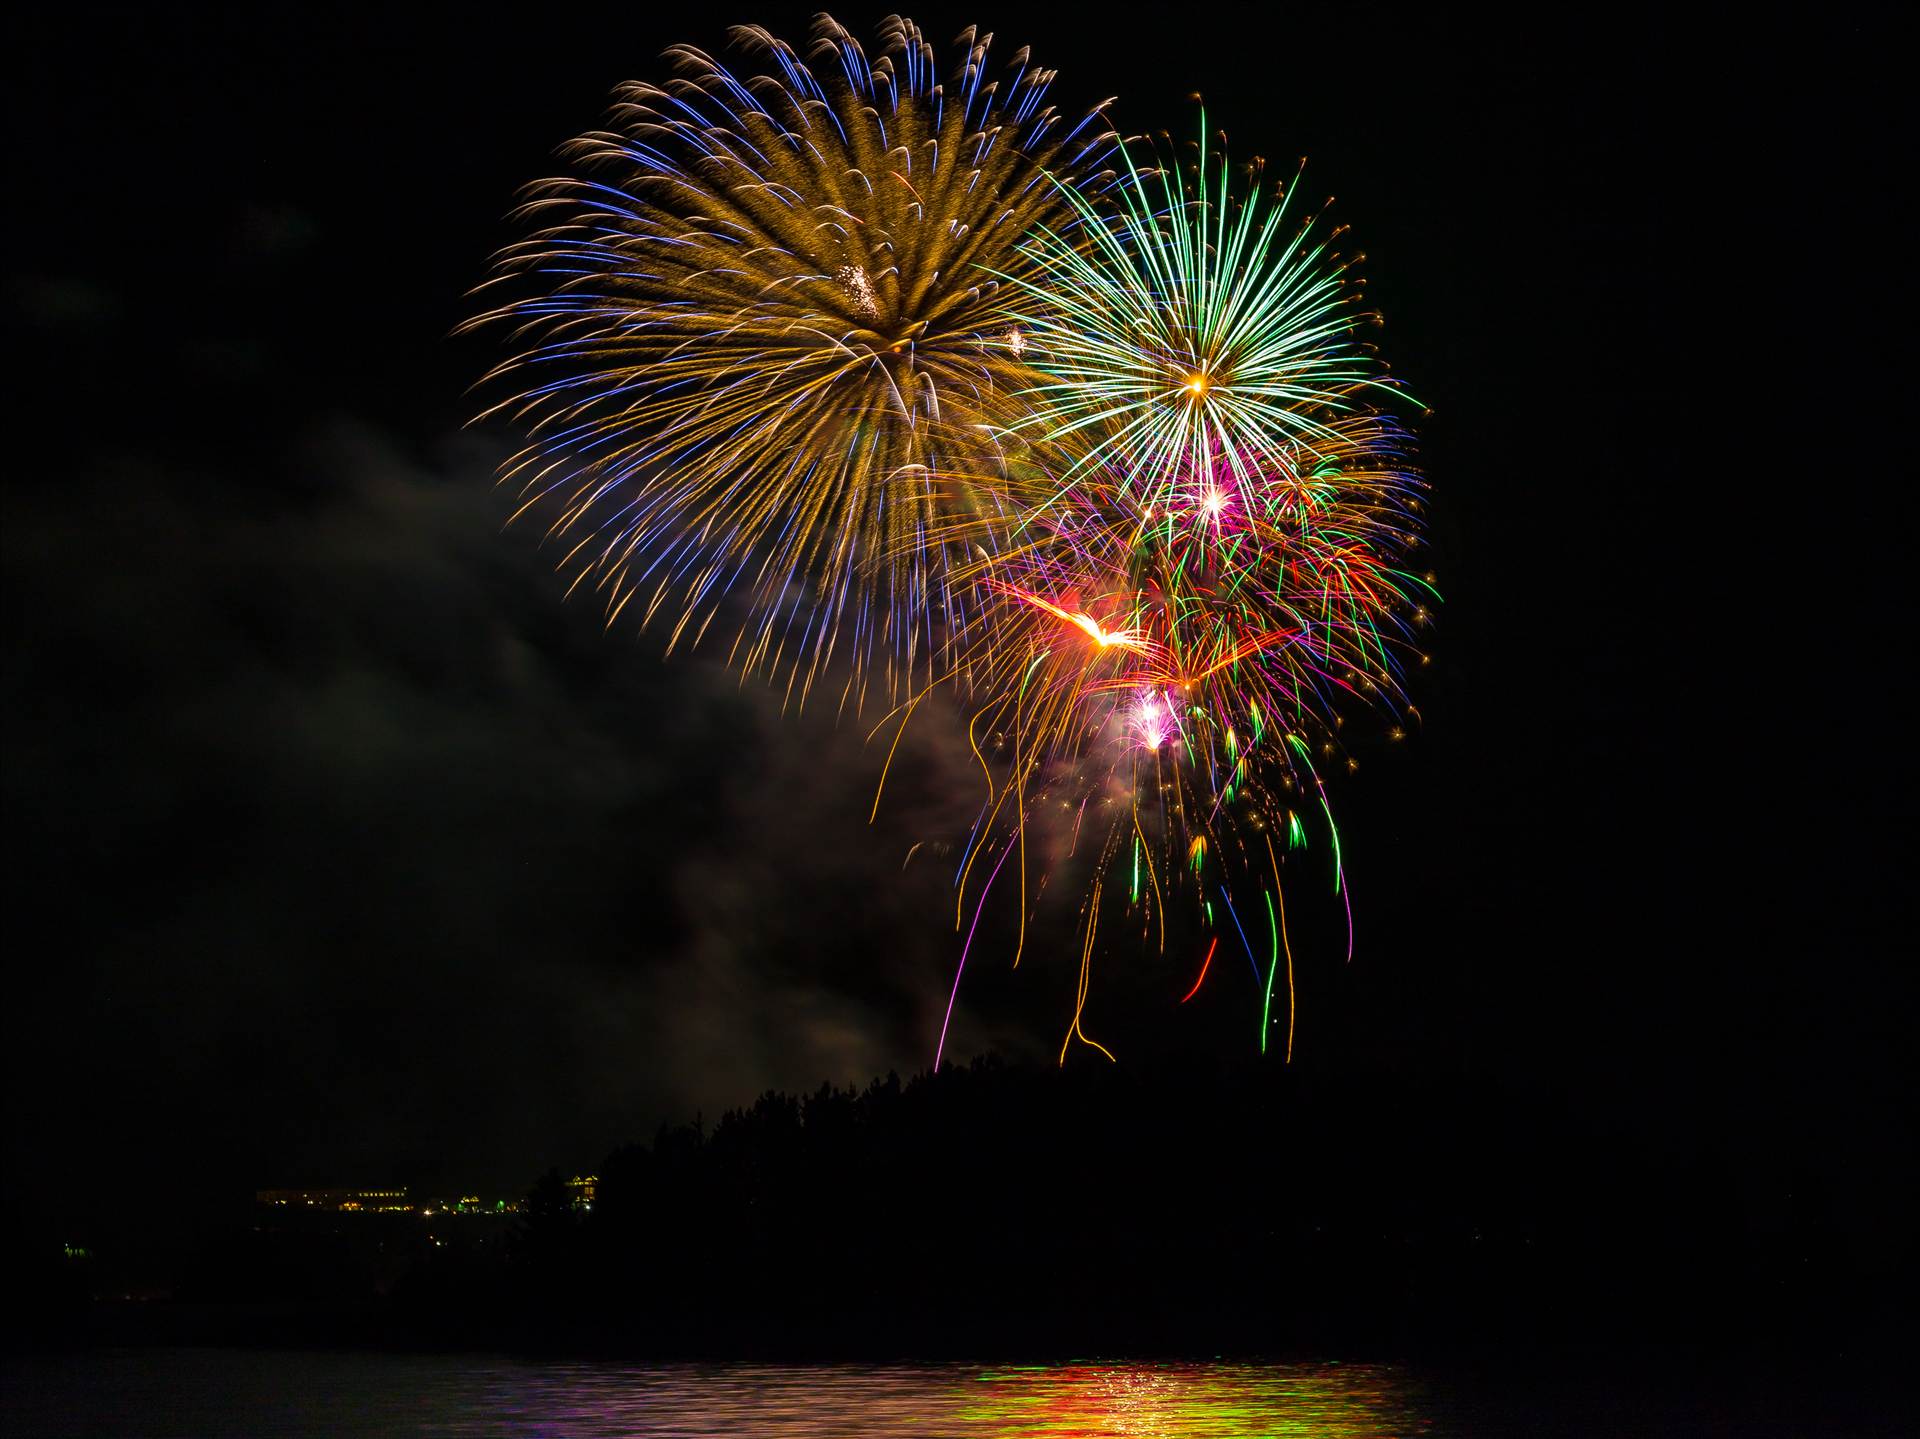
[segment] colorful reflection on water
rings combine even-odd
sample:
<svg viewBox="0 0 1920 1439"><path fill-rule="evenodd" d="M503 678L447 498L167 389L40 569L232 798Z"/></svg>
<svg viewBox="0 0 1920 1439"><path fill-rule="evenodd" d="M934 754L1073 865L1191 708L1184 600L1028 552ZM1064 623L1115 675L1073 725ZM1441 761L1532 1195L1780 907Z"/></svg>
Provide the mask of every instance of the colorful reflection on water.
<svg viewBox="0 0 1920 1439"><path fill-rule="evenodd" d="M0 1399L0 1429L25 1435L141 1434L145 1439L386 1435L438 1436L442 1439L856 1439L967 1439L998 1434L1048 1439L1155 1436L1177 1439L1302 1436L1324 1439L1383 1439L1435 1434L1406 1375L1390 1366L1073 1364L1043 1367L543 1364L486 1358L184 1350L71 1356L10 1368Z"/></svg>
<svg viewBox="0 0 1920 1439"><path fill-rule="evenodd" d="M1154 1436L1169 1439L1228 1439L1232 1436L1310 1436L1314 1439L1351 1439L1430 1434L1432 1429L1417 1411L1409 1382L1395 1369L1381 1366L1238 1365L1110 1366L1096 1364L993 1370L980 1374L974 1397L955 1416L966 1426L953 1432L1029 1436L1033 1439L1079 1439L1083 1436Z"/></svg>

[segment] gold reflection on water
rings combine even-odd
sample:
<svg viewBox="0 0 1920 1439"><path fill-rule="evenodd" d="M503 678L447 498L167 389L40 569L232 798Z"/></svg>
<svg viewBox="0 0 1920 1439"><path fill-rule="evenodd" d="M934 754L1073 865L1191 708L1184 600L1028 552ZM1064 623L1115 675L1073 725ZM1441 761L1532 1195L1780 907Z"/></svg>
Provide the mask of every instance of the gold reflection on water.
<svg viewBox="0 0 1920 1439"><path fill-rule="evenodd" d="M1093 1439L1097 1436L1152 1436L1156 1439L1281 1439L1285 1435L1327 1439L1389 1439L1431 1432L1402 1376L1392 1369L1362 1365L1087 1365L989 1370L980 1375L971 1398L957 1413L970 1433L1026 1436L1030 1439Z"/></svg>

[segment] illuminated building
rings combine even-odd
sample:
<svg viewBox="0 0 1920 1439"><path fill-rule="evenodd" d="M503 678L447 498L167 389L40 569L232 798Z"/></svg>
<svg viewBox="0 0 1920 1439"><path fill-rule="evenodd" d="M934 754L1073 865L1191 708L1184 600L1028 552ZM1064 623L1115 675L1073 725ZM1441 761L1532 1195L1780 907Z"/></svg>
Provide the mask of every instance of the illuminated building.
<svg viewBox="0 0 1920 1439"><path fill-rule="evenodd" d="M516 1214L521 1206L515 1199L486 1199L474 1194L413 1199L406 1188L374 1189L328 1187L324 1188L266 1189L256 1191L256 1204L273 1211L288 1214L417 1214L423 1217L446 1215L469 1216ZM574 1182L586 1185L585 1200L591 1202L593 1178ZM582 1202L576 1190L574 1199L577 1206Z"/></svg>
<svg viewBox="0 0 1920 1439"><path fill-rule="evenodd" d="M405 1212L413 1207L408 1201L406 1188L389 1189L329 1188L301 1189L267 1189L256 1191L256 1203L269 1207L344 1212Z"/></svg>

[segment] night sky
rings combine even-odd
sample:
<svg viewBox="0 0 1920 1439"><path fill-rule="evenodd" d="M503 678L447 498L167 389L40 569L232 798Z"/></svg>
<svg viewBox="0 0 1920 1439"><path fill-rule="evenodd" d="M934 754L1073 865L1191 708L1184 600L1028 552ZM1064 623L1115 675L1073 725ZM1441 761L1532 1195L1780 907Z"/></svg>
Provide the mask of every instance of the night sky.
<svg viewBox="0 0 1920 1439"><path fill-rule="evenodd" d="M949 861L978 797L950 715L915 729L875 826L866 823L879 754L830 710L782 716L778 694L575 603L490 473L513 436L462 428L495 342L453 338L519 187L673 41L719 46L733 18L800 34L806 9L566 5L509 12L344 5L276 15L54 7L15 61L6 314L15 332L5 524L6 1172L30 1212L97 1217L135 1187L164 1213L271 1184L382 1182L516 1192L550 1164L577 1169L668 1119L929 1063L955 956ZM1892 1235L1912 1169L1908 736L1905 471L1886 332L1905 253L1887 235L1907 158L1894 156L1891 22L1872 13L1720 33L1614 7L1506 23L1343 6L1163 7L1153 19L998 4L917 13L940 41L974 21L1061 72L1053 97L1068 109L1118 94L1122 130L1188 129L1196 90L1238 153L1297 158L1361 247L1394 369L1433 411L1421 430L1443 607L1409 740L1356 736L1359 770L1335 785L1359 937L1349 969L1332 918L1305 916L1298 1064L1404 1075L1472 1071L1566 1093L1569 1104L1732 1156L1758 1215L1813 1177L1859 1237ZM1016 975L1002 934L975 953L950 1053L1050 1054L1069 1016L1074 953L1057 905ZM1123 1059L1182 1042L1252 1045L1246 998L1174 1011L1189 970L1113 944L1087 1022Z"/></svg>

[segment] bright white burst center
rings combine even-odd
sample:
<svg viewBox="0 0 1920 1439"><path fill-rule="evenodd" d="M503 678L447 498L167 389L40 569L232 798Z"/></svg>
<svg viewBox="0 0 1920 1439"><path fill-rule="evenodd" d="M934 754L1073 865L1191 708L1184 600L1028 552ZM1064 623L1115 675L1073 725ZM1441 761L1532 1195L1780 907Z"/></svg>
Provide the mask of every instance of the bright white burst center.
<svg viewBox="0 0 1920 1439"><path fill-rule="evenodd" d="M846 291L852 301L855 312L863 318L874 319L878 317L878 309L876 297L866 272L862 266L849 264L838 267L836 278Z"/></svg>

